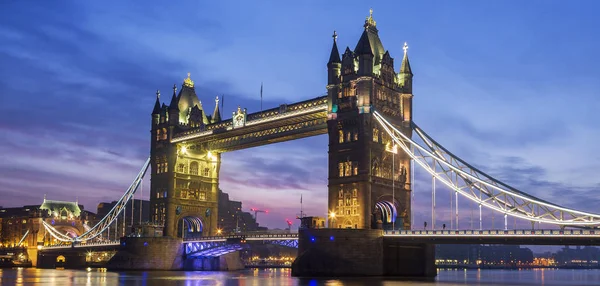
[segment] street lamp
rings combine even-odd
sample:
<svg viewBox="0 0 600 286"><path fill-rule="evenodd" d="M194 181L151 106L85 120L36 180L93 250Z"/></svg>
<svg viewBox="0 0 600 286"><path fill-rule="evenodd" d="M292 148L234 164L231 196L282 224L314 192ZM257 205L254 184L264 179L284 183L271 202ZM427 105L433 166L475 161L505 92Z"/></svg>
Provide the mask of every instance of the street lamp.
<svg viewBox="0 0 600 286"><path fill-rule="evenodd" d="M335 212L330 212L329 215L330 220L330 224L331 224L333 228L335 228L334 221L336 216Z"/></svg>
<svg viewBox="0 0 600 286"><path fill-rule="evenodd" d="M222 229L218 228L217 231L217 235L221 235L222 233Z"/></svg>

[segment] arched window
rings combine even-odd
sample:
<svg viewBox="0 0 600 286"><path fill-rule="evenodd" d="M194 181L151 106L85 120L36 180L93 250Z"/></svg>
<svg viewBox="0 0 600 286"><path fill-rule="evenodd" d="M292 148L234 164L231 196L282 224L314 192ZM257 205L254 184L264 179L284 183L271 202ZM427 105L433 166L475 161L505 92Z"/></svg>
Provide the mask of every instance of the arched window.
<svg viewBox="0 0 600 286"><path fill-rule="evenodd" d="M191 175L198 175L198 169L199 171L198 162L194 161L190 163L190 166L189 171Z"/></svg>
<svg viewBox="0 0 600 286"><path fill-rule="evenodd" d="M349 142L351 141L351 134L349 130L346 134L346 141Z"/></svg>
<svg viewBox="0 0 600 286"><path fill-rule="evenodd" d="M340 162L338 165L339 173L339 177L344 177L344 163Z"/></svg>
<svg viewBox="0 0 600 286"><path fill-rule="evenodd" d="M373 142L379 142L379 130L377 128L373 128Z"/></svg>
<svg viewBox="0 0 600 286"><path fill-rule="evenodd" d="M344 143L344 134L343 130L339 130L339 135L338 133L339 139L339 143Z"/></svg>
<svg viewBox="0 0 600 286"><path fill-rule="evenodd" d="M161 140L162 136L161 134L161 130L160 129L156 131L156 141L157 141Z"/></svg>
<svg viewBox="0 0 600 286"><path fill-rule="evenodd" d="M163 128L162 134L162 138L163 140L167 139L167 129L165 128Z"/></svg>
<svg viewBox="0 0 600 286"><path fill-rule="evenodd" d="M358 130L355 128L353 131L353 140L356 141L358 140Z"/></svg>
<svg viewBox="0 0 600 286"><path fill-rule="evenodd" d="M177 168L177 172L182 173L184 173L185 169L185 165L183 163L179 163L181 164L178 164Z"/></svg>

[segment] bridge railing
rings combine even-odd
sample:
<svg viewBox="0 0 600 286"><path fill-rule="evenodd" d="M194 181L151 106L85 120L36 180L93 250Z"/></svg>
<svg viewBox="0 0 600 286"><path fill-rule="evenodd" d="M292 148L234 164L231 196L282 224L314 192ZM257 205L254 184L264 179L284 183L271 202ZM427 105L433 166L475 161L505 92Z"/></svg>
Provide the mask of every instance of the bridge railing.
<svg viewBox="0 0 600 286"><path fill-rule="evenodd" d="M254 240L283 239L298 239L298 233L290 233L288 234L243 234L237 235L215 236L209 236L198 238L183 239L185 242L202 241L218 241L216 240L223 241L229 239L239 239Z"/></svg>
<svg viewBox="0 0 600 286"><path fill-rule="evenodd" d="M445 235L450 236L504 236L502 235L511 236L532 236L530 235L540 236L600 236L600 230L576 229L571 229L569 230L398 230L394 231L390 230L385 231L383 235L390 236L441 236Z"/></svg>
<svg viewBox="0 0 600 286"><path fill-rule="evenodd" d="M68 244L50 245L44 246L41 248L46 249L63 249L76 247L74 248L96 247L109 246L115 245L119 245L121 241L106 241L104 242L96 242L82 243Z"/></svg>

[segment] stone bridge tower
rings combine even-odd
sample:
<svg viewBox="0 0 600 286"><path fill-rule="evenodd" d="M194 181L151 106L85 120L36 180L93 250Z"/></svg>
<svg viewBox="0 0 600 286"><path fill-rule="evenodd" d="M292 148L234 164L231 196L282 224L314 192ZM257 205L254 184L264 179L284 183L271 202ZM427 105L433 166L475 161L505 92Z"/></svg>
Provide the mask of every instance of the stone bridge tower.
<svg viewBox="0 0 600 286"><path fill-rule="evenodd" d="M207 115L196 93L193 82L188 74L181 87L179 94L174 84L170 105L160 104L160 94L157 90L157 98L152 114L151 145L151 178L150 213L152 222L159 225L164 225L164 235L174 237L198 237L216 234L217 225L218 191L218 180L220 165L220 154L214 154L203 144L170 143L175 133L198 128L202 130L205 125L222 121L216 98L216 106L212 115Z"/></svg>
<svg viewBox="0 0 600 286"><path fill-rule="evenodd" d="M370 16L366 19L363 32L354 50L346 48L340 60L337 44L337 33L333 35L333 45L328 64L328 100L329 104L328 117L329 155L328 204L331 226L337 228L362 228L409 229L411 221L411 172L410 159L391 139L380 127L371 113L376 110L406 134L411 135L410 123L412 119L412 73L407 54L407 45L404 46L404 55L399 72L394 71L394 60L382 45L371 9Z"/></svg>

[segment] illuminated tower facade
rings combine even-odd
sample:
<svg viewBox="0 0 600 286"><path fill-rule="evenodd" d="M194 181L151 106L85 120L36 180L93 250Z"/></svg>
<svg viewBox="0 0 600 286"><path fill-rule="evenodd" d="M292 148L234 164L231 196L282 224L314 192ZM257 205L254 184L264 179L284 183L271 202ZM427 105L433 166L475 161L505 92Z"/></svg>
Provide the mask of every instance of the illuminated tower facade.
<svg viewBox="0 0 600 286"><path fill-rule="evenodd" d="M407 53L407 45L404 46L404 56L398 73L394 69L394 60L381 43L372 10L364 25L364 30L354 50L347 47L341 57L337 45L337 33L333 34L333 45L328 63L328 98L329 170L328 203L331 226L337 228L360 228L409 229L411 220L411 194L412 188L410 159L380 127L371 113L376 110L404 133L411 137L410 123L412 119L412 74Z"/></svg>
<svg viewBox="0 0 600 286"><path fill-rule="evenodd" d="M206 114L194 88L194 83L188 74L178 93L175 84L169 105L160 104L160 95L158 91L155 105L152 113L151 146L151 180L150 209L151 221L156 224L164 225L164 235L174 237L196 237L216 234L217 225L218 193L218 180L220 165L220 154L212 153L205 146L198 144L189 146L185 143L170 143L175 133L184 132L189 129L202 129L205 125L221 121L220 111L218 107L218 97L212 116Z"/></svg>

